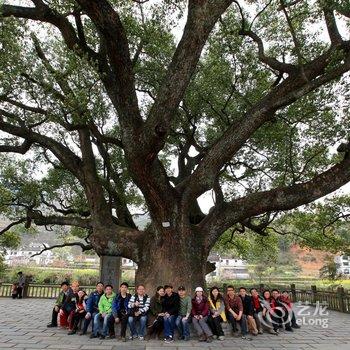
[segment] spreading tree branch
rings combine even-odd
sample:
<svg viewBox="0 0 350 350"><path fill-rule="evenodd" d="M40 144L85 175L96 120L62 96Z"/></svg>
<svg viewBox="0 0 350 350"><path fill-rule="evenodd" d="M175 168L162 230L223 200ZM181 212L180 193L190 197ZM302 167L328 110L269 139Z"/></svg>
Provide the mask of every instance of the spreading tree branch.
<svg viewBox="0 0 350 350"><path fill-rule="evenodd" d="M308 181L290 186L277 188L267 191L253 193L241 198L235 199L229 202L225 202L215 207L199 225L202 230L208 234L209 245L214 244L220 233L227 229L238 222L242 222L247 219L268 212L284 211L292 209L299 206L307 204L332 192L349 182L350 178L350 157L345 156L343 160L326 171L320 174Z"/></svg>
<svg viewBox="0 0 350 350"><path fill-rule="evenodd" d="M32 257L39 256L46 251L47 251L58 248L69 247L76 246L80 246L83 252L88 250L92 250L93 249L92 245L86 244L84 244L80 242L71 242L67 243L50 246L46 246L45 244L43 244L44 248L39 252L32 255L30 256Z"/></svg>
<svg viewBox="0 0 350 350"><path fill-rule="evenodd" d="M0 235L4 234L5 233L11 229L13 227L22 223L24 223L28 220L26 218L22 218L18 220L11 223L1 230L0 231Z"/></svg>

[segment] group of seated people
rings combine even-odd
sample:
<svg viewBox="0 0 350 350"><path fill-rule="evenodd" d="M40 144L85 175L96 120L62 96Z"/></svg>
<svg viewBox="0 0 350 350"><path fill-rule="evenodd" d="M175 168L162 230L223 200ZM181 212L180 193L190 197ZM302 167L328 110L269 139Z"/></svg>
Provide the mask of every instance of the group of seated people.
<svg viewBox="0 0 350 350"><path fill-rule="evenodd" d="M104 284L100 281L96 286L96 290L87 296L84 290L80 289L78 282L73 282L70 287L69 282L62 282L61 290L52 312L52 320L48 327L58 327L58 319L60 327L69 329L69 335L76 334L80 326L80 335L87 334L88 328L92 322L92 330L90 338L115 338L115 324L120 324L120 337L122 341L127 341L126 334L128 324L130 331L130 340L137 339L141 340L148 339L152 337L163 338L166 343L174 342L174 332L178 331L180 340L190 341L190 325L191 321L200 341L205 342L211 342L216 339L221 341L225 339L222 323L229 322L232 327L233 334L238 334L238 325L243 339L252 340L247 334L257 335L266 332L278 335L281 328L291 332L295 328L299 328L292 307L288 292L280 292L276 289L263 291L262 295L253 287L248 295L246 288L242 287L236 292L233 286L228 286L224 296L218 287L212 287L207 298L202 287L197 287L193 299L188 295L184 286L180 286L176 293L171 285L159 286L156 290L155 295L150 298L146 293L144 285L138 285L134 296L128 292L129 286L125 281L120 285L118 293L113 292L113 286Z"/></svg>

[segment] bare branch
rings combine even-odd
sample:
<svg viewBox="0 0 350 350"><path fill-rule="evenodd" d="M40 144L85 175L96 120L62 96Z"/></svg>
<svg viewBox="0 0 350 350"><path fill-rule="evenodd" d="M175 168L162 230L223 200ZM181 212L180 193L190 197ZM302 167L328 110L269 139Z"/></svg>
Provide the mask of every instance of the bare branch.
<svg viewBox="0 0 350 350"><path fill-rule="evenodd" d="M11 229L12 227L25 222L28 220L26 218L22 218L18 220L13 222L4 228L0 231L0 235L4 234L5 233Z"/></svg>
<svg viewBox="0 0 350 350"><path fill-rule="evenodd" d="M45 246L47 245L43 244L44 248L39 252L35 254L31 255L31 257L33 257L41 255L43 252L54 249L59 248L75 246L80 246L83 252L88 250L92 250L93 249L92 245L86 244L84 244L80 242L69 242L71 243L67 243L50 246Z"/></svg>
<svg viewBox="0 0 350 350"><path fill-rule="evenodd" d="M32 142L28 140L25 140L20 146L4 145L0 145L0 153L11 153L9 152L24 154L29 150L32 144Z"/></svg>

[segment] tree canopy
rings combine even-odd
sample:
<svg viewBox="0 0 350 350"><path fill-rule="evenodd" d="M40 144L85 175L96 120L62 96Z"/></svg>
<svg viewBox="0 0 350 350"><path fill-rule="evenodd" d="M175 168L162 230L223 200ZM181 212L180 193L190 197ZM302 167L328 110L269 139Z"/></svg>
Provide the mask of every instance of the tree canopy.
<svg viewBox="0 0 350 350"><path fill-rule="evenodd" d="M350 67L349 6L346 1L276 1L191 0L187 1L137 1L34 0L30 1L5 1L1 8L0 108L1 154L1 209L18 224L77 226L86 242L85 249L94 248L99 255L122 255L142 264L146 259L142 248L149 239L160 249L189 241L192 248L182 255L185 261L190 253L200 255L203 260L222 233L238 224L260 234L279 213L310 203L338 189L350 181L349 106L349 72ZM132 214L134 210L148 211L152 223L144 230L138 230ZM203 213L197 199L209 191L213 193L214 205L208 213Z"/></svg>

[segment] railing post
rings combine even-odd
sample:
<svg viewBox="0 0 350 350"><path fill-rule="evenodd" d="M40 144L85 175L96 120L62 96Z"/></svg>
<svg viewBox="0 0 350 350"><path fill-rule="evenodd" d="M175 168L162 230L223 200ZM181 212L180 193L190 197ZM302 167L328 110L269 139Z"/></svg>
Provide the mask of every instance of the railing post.
<svg viewBox="0 0 350 350"><path fill-rule="evenodd" d="M337 295L339 306L339 311L341 312L345 312L345 301L344 303L345 292L343 287L338 287L337 290Z"/></svg>
<svg viewBox="0 0 350 350"><path fill-rule="evenodd" d="M311 302L312 304L316 304L317 294L317 289L315 285L313 285L312 287L311 285L312 298Z"/></svg>
<svg viewBox="0 0 350 350"><path fill-rule="evenodd" d="M295 302L296 300L296 287L294 283L290 285L292 297L292 301Z"/></svg>

